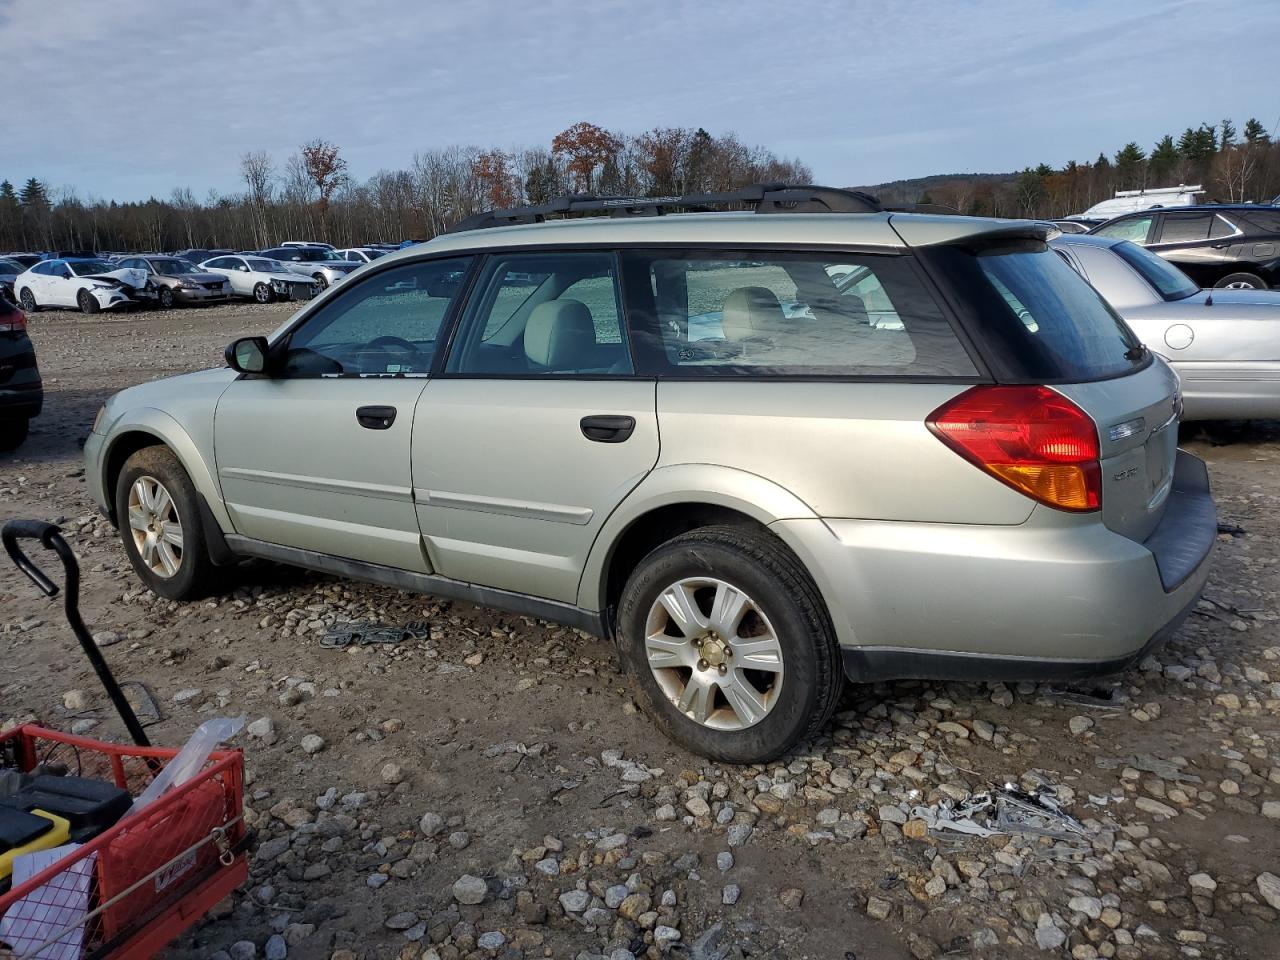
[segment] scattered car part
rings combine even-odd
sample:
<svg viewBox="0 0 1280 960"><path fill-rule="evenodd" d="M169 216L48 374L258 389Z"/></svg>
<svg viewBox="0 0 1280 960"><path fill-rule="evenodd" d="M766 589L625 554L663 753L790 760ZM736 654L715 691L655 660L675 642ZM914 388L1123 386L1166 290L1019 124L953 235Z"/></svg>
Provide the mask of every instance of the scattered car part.
<svg viewBox="0 0 1280 960"><path fill-rule="evenodd" d="M353 623L337 624L327 630L318 643L322 648L333 649L344 649L351 646L367 646L381 644L400 644L424 640L430 636L430 629L426 623L414 621L403 627L394 627L369 623Z"/></svg>

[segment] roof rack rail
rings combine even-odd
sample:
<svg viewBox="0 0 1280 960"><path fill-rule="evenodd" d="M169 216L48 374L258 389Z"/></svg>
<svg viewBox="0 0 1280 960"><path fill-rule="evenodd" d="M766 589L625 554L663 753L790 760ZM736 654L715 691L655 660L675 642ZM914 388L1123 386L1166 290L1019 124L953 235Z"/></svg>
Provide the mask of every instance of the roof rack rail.
<svg viewBox="0 0 1280 960"><path fill-rule="evenodd" d="M660 216L675 210L706 212L716 207L746 206L756 213L879 213L883 209L875 198L864 192L811 185L791 185L783 183L768 183L744 187L734 191L659 197L611 197L588 194L571 194L555 198L546 204L526 206L482 212L466 218L444 232L450 233L523 224L539 223L551 219L585 216L629 217L634 216Z"/></svg>

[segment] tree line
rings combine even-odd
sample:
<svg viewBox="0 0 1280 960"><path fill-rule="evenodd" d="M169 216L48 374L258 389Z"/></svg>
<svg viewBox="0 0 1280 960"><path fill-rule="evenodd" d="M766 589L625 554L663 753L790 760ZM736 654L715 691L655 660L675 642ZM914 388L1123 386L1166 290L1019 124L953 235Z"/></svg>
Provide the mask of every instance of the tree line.
<svg viewBox="0 0 1280 960"><path fill-rule="evenodd" d="M881 195L889 203L929 202L968 215L1043 218L1075 215L1120 191L1186 185L1203 185L1206 200L1225 202L1268 202L1280 193L1280 147L1259 120L1250 117L1239 129L1231 119L1186 128L1180 136L1164 135L1147 152L1138 142L1128 142L1111 156L1101 152L1093 162L1069 162L1059 169L1043 163L1002 179L957 176L918 190L900 186Z"/></svg>
<svg viewBox="0 0 1280 960"><path fill-rule="evenodd" d="M0 250L169 250L187 248L261 249L288 239L314 239L344 246L376 241L429 238L479 210L541 203L570 192L623 196L658 196L732 189L757 182L811 182L813 173L800 159L782 158L766 147L745 145L732 133L714 136L701 128L659 127L633 136L580 121L555 136L548 145L509 150L454 145L416 153L408 169L382 170L364 182L353 178L337 144L314 139L280 162L263 151L249 151L239 159L240 190L197 197L189 187L175 188L167 198L125 203L81 196L74 186L53 187L33 175L16 188L10 180L0 181ZM1280 144L1252 117L1239 130L1230 119L1187 128L1179 137L1164 135L1147 151L1134 141L1091 162L1069 162L1060 169L1044 164L1002 177L983 175L927 178L927 188L909 180L879 189L885 205L927 203L968 215L1045 218L1078 213L1120 190L1202 183L1211 199L1266 201L1280 193Z"/></svg>
<svg viewBox="0 0 1280 960"><path fill-rule="evenodd" d="M509 150L454 145L416 153L409 169L383 170L362 183L351 176L339 146L324 140L310 141L280 163L264 151L250 151L240 158L241 191L197 197L190 188L175 188L167 198L125 203L81 196L74 187L54 188L33 176L16 189L8 179L0 183L0 250L172 250L186 248L261 249L291 239L321 240L342 247L368 242L431 238L465 217L487 209L542 203L569 192L627 196L660 196L691 192L728 190L758 182L810 182L813 173L801 160L780 157L766 147L743 144L733 133L714 136L701 128L658 128L636 135L617 133L582 121L557 134L549 145Z"/></svg>

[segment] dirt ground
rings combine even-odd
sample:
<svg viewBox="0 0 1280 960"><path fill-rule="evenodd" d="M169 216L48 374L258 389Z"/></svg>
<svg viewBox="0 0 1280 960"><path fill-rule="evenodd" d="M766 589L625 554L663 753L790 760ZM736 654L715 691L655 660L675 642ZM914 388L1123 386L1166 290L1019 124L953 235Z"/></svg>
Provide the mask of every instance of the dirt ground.
<svg viewBox="0 0 1280 960"><path fill-rule="evenodd" d="M80 449L99 404L118 388L220 363L222 347L236 336L269 332L290 308L252 304L107 317L42 312L29 319L47 389L46 411L19 452L0 456L0 516L48 519L62 525L84 566L83 611L120 677L145 681L164 715L149 731L156 743L179 744L206 717L246 715L247 802L258 837L249 884L165 953L169 958L608 957L930 958L935 957L1275 957L1279 918L1280 802L1280 638L1275 597L1280 576L1280 423L1184 428L1184 445L1208 461L1223 526L1205 599L1171 644L1124 678L1086 688L914 683L849 688L832 729L778 763L743 769L711 764L668 744L633 705L607 643L527 618L263 565L244 570L234 591L192 606L162 602L139 588L111 528L97 516L85 488ZM0 723L29 719L114 740L125 736L54 605L5 562L0 562ZM1006 783L1051 784L1086 833L1069 849L1020 835L978 838L924 836L912 807ZM423 626L423 634L400 645L334 650L319 645L329 626L347 621Z"/></svg>

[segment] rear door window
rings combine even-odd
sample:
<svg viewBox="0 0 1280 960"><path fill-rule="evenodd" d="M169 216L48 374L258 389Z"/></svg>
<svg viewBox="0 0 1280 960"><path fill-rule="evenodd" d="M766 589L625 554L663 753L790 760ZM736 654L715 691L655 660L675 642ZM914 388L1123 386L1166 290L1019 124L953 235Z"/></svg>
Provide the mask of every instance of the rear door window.
<svg viewBox="0 0 1280 960"><path fill-rule="evenodd" d="M1166 213L1164 217L1159 239L1159 243L1190 242L1208 239L1214 218L1211 213Z"/></svg>
<svg viewBox="0 0 1280 960"><path fill-rule="evenodd" d="M909 257L824 253L694 250L628 252L625 257L629 317L643 373L679 377L887 377L972 378L977 370Z"/></svg>
<svg viewBox="0 0 1280 960"><path fill-rule="evenodd" d="M1008 382L1080 382L1110 378L1147 365L1150 356L1114 309L1074 270L1041 241L1027 241L974 251L954 246L925 247L920 256L949 287L971 330L982 342L997 379Z"/></svg>

